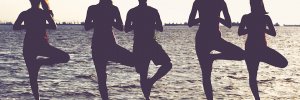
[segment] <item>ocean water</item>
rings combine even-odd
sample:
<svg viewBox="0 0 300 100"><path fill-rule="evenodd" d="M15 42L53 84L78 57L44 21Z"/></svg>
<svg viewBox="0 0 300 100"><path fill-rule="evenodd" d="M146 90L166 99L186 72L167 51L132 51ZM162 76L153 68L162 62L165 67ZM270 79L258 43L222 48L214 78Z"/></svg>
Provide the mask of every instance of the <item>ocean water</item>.
<svg viewBox="0 0 300 100"><path fill-rule="evenodd" d="M91 51L90 47L92 35L92 31L84 31L83 26L58 26L58 29L54 31L49 31L49 36L51 45L63 50L70 54L71 58L70 62L63 64L59 64L52 66L42 66L40 71L38 80L41 98L55 100L59 99L76 100L101 100L97 84L97 78L91 55ZM189 28L186 26L166 26L164 32L157 32L157 40L163 47L169 55L173 64L173 69L164 77L154 84L151 94L151 99L156 100L201 100L205 99L201 76L201 70L195 53L194 40L197 27ZM276 27L278 35L275 37L267 36L268 45L279 52L287 58L289 62L289 66L283 69L274 67L264 63L260 63L258 74L258 83L260 94L262 100L300 100L300 44L300 27ZM22 48L25 31L12 31L12 26L0 26L0 100L9 100L13 99L20 100L29 100L33 99L29 83L28 73L22 55ZM214 98L220 100L230 100L253 99L251 91L248 84L248 74L245 61L216 60L213 65L212 80ZM133 68L110 62L107 67L108 79L107 83L109 91L109 97L113 100L143 100L143 96L139 82L139 76ZM228 41L243 48L245 42L246 36L237 36L237 26L230 29L221 26L222 37ZM114 33L118 44L132 51L133 38L133 34L116 31ZM159 67L155 66L151 63L149 72L149 76L153 75Z"/></svg>

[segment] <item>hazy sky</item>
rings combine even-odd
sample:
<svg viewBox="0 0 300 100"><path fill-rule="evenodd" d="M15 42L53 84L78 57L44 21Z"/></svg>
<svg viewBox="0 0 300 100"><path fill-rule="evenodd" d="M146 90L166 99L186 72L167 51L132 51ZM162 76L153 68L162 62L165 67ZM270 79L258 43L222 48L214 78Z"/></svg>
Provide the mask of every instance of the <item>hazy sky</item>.
<svg viewBox="0 0 300 100"><path fill-rule="evenodd" d="M50 5L55 14L55 21L78 21L80 22L85 20L86 13L88 6L96 4L100 1L98 0L50 0ZM190 11L194 0L148 0L148 5L157 8L161 16L163 23L167 23L171 22L180 23L187 22ZM265 5L266 9L273 20L274 23L278 22L281 24L300 24L300 0L264 0ZM1 0L0 7L1 7L0 12L0 21L10 21L14 22L20 12L26 10L31 7L29 1L30 0ZM249 0L225 0L229 9L229 12L233 21L236 22L241 20L242 15L250 12ZM124 21L128 10L138 5L138 0L113 0L114 5L118 6L120 10L123 21Z"/></svg>

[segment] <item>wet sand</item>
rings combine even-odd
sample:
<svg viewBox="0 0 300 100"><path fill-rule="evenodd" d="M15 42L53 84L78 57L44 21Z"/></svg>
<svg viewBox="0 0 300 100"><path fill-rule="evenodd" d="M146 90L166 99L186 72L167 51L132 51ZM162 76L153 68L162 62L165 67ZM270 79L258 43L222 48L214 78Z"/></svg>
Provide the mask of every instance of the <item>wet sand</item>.
<svg viewBox="0 0 300 100"><path fill-rule="evenodd" d="M91 51L90 47L92 34L92 30L87 32L83 30L83 26L58 26L57 31L49 31L50 44L69 53L71 57L70 62L65 64L59 64L52 66L42 66L39 75L38 83L39 81L40 94L42 99L69 99L74 100L93 99L100 100L100 94L97 88L97 80L94 66L91 57ZM194 40L197 27L189 28L185 26L166 26L164 32L157 33L157 40L164 48L171 58L173 65L173 69L163 78L155 84L151 94L152 100L205 100L204 91L202 87L201 72L195 52L194 45ZM258 75L258 82L261 98L263 100L300 100L300 67L300 43L300 27L276 27L278 33L277 37L267 36L268 45L282 54L288 59L289 63L288 67L283 69L277 68L264 63L260 63ZM22 100L33 99L29 83L28 73L22 55L22 48L25 31L12 31L12 26L0 26L0 100L12 100L10 99ZM212 76L212 83L214 91L214 99L228 100L253 99L251 91L248 84L248 74L245 61L238 61L218 60L214 62ZM108 79L109 97L113 100L139 100L144 98L139 83L139 76L133 68L111 62L107 67ZM246 36L238 37L237 32L237 26L231 29L227 29L221 26L222 37L226 40L244 48L244 45ZM116 41L123 47L132 50L133 38L133 34L115 31ZM151 63L150 72L151 77L158 68Z"/></svg>

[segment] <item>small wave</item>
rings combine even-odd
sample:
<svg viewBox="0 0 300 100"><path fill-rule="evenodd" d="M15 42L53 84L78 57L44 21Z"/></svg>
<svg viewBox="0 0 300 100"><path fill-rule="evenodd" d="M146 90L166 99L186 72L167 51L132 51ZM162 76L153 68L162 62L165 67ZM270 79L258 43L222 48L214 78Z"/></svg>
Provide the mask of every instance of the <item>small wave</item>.
<svg viewBox="0 0 300 100"><path fill-rule="evenodd" d="M242 80L246 80L248 78L246 77L240 77L230 76L226 76L233 79Z"/></svg>
<svg viewBox="0 0 300 100"><path fill-rule="evenodd" d="M260 80L259 79L258 83L266 83L272 81L276 80L275 79L275 77L270 78L272 79Z"/></svg>
<svg viewBox="0 0 300 100"><path fill-rule="evenodd" d="M89 79L93 78L92 77L92 75L78 75L74 77L78 78Z"/></svg>
<svg viewBox="0 0 300 100"><path fill-rule="evenodd" d="M129 85L125 86L115 85L114 86L110 86L112 87L125 88L139 88L139 86L135 85Z"/></svg>
<svg viewBox="0 0 300 100"><path fill-rule="evenodd" d="M289 82L290 84L290 82L295 83L299 83L295 81L291 78L287 78L283 80L285 80L285 82Z"/></svg>
<svg viewBox="0 0 300 100"><path fill-rule="evenodd" d="M234 90L234 87L232 86L227 86L223 88L226 90Z"/></svg>
<svg viewBox="0 0 300 100"><path fill-rule="evenodd" d="M198 80L185 80L191 83L194 83Z"/></svg>
<svg viewBox="0 0 300 100"><path fill-rule="evenodd" d="M79 96L92 97L96 97L96 95L92 93L85 91L83 92L79 92L81 93L76 92L66 93L63 95L72 96L78 96L81 97Z"/></svg>

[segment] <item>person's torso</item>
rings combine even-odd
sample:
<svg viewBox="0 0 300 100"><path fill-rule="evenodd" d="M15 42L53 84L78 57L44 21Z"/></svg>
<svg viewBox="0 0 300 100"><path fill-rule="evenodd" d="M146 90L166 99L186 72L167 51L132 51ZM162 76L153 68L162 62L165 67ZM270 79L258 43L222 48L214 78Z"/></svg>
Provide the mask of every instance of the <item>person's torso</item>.
<svg viewBox="0 0 300 100"><path fill-rule="evenodd" d="M223 0L198 0L200 1L196 1L197 6L197 10L199 13L200 23L198 35L200 35L210 37L220 37L221 35L219 31L219 23L220 13L225 5Z"/></svg>
<svg viewBox="0 0 300 100"><path fill-rule="evenodd" d="M34 44L46 42L48 41L48 39L46 31L46 19L47 13L44 11L40 9L30 9L28 10L23 12L24 14L24 23L26 31L25 40L24 39L24 44Z"/></svg>
<svg viewBox="0 0 300 100"><path fill-rule="evenodd" d="M266 22L266 15L254 15L248 14L247 16L246 14L246 19L245 23L247 30L248 34L247 38L246 45L251 46L265 46L266 44L265 34L266 30L267 23Z"/></svg>
<svg viewBox="0 0 300 100"><path fill-rule="evenodd" d="M112 27L115 19L118 15L116 14L118 9L116 6L110 5L99 4L97 5L93 5L91 11L94 27L94 32L92 42L93 42L92 46L96 45L101 46L106 45L108 46L112 44L115 44L115 39L112 31Z"/></svg>
<svg viewBox="0 0 300 100"><path fill-rule="evenodd" d="M200 0L198 4L197 9L199 13L200 23L200 27L202 28L206 28L211 29L215 28L214 30L219 28L219 24L220 12L221 12L223 7L224 7L224 1L222 0Z"/></svg>
<svg viewBox="0 0 300 100"><path fill-rule="evenodd" d="M157 12L158 14L157 10L151 7L147 6L138 6L132 9L131 10L133 23L134 33L134 40L137 41L145 41L143 42L150 40L148 41L155 39L155 27L156 19L158 19Z"/></svg>
<svg viewBox="0 0 300 100"><path fill-rule="evenodd" d="M91 6L91 12L94 25L94 31L97 32L108 31L112 31L112 29L113 23L117 15L116 16L116 11L119 9L115 6L111 5L97 4L99 5L95 5Z"/></svg>

